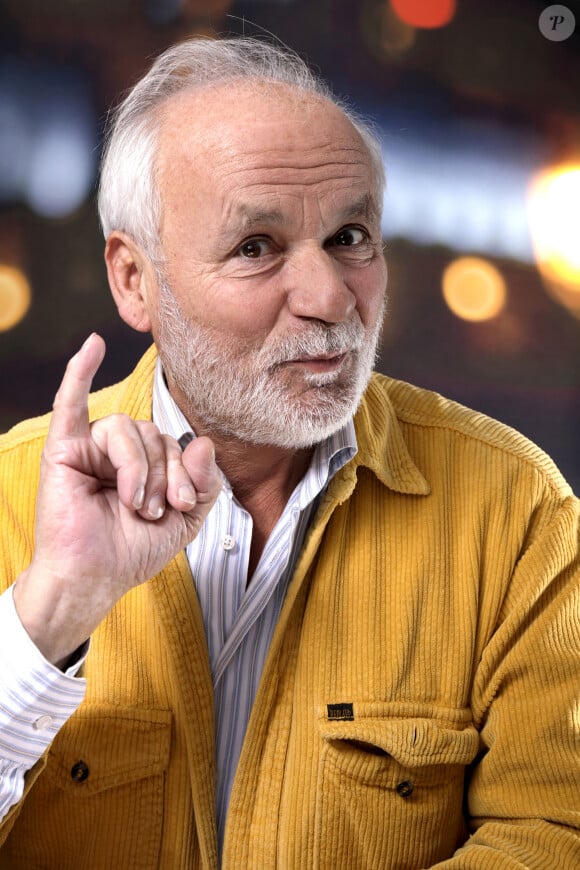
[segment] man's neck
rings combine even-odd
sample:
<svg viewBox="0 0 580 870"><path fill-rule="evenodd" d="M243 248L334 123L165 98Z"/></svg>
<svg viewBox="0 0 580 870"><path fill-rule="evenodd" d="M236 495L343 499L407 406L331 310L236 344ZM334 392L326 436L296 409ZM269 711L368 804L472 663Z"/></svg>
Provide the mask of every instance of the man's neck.
<svg viewBox="0 0 580 870"><path fill-rule="evenodd" d="M253 514L251 505L272 509L274 505L281 505L280 514L291 494L308 469L314 448L300 450L277 447L269 445L256 445L217 435L194 423L195 433L210 436L215 446L217 463L229 482L236 497L243 506Z"/></svg>
<svg viewBox="0 0 580 870"><path fill-rule="evenodd" d="M217 464L226 477L237 500L252 518L253 526L252 542L248 577L251 577L267 541L296 486L305 475L315 448L297 450L266 445L257 445L218 435L208 430L200 422L189 420L197 435L206 435L212 439L215 447Z"/></svg>

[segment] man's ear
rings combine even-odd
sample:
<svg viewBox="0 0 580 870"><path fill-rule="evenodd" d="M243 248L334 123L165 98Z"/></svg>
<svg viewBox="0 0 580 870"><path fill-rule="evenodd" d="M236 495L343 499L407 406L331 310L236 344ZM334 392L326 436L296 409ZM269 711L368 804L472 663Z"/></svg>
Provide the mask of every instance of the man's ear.
<svg viewBox="0 0 580 870"><path fill-rule="evenodd" d="M154 292L154 272L142 249L127 235L119 231L112 231L107 240L104 254L111 291L121 317L128 325L140 332L151 332L151 318L150 313Z"/></svg>

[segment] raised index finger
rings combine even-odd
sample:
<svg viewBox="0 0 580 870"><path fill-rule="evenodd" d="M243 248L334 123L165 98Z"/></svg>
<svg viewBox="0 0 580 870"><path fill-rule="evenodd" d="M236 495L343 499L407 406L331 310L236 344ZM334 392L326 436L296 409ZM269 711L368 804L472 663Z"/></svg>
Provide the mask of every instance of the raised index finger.
<svg viewBox="0 0 580 870"><path fill-rule="evenodd" d="M49 439L89 436L88 398L92 381L104 357L105 343L101 337L94 333L85 342L77 353L70 359L53 404L53 413L49 433Z"/></svg>

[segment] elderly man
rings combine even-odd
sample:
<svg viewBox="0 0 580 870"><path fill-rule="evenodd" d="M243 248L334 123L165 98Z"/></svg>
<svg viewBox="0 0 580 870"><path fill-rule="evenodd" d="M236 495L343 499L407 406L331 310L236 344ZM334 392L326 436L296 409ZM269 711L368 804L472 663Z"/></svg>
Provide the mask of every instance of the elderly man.
<svg viewBox="0 0 580 870"><path fill-rule="evenodd" d="M104 354L103 341L93 334L69 364L50 417L25 422L3 437L0 447L2 550L0 737L1 866L29 868L214 868L506 868L580 868L578 504L550 460L515 432L433 394L372 374L387 285L380 230L383 176L379 147L366 124L338 104L300 60L285 50L243 40L187 41L162 55L117 111L103 164L100 200L109 280L120 314L133 328L153 333L154 345L124 382L89 396L90 384Z"/></svg>

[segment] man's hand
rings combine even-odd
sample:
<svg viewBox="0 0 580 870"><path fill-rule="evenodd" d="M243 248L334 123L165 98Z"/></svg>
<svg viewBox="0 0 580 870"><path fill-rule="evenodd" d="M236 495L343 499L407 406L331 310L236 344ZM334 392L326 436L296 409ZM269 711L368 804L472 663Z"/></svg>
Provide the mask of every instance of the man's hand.
<svg viewBox="0 0 580 870"><path fill-rule="evenodd" d="M92 380L104 356L104 341L93 334L69 363L55 400L53 415L43 454L36 512L35 552L29 568L19 577L13 593L17 611L29 635L48 660L60 666L81 645L125 592L153 576L195 537L219 493L222 481L214 461L213 445L208 438L194 439L182 453L176 441L159 433L151 422L135 421L123 415L114 415L89 424L88 397Z"/></svg>

